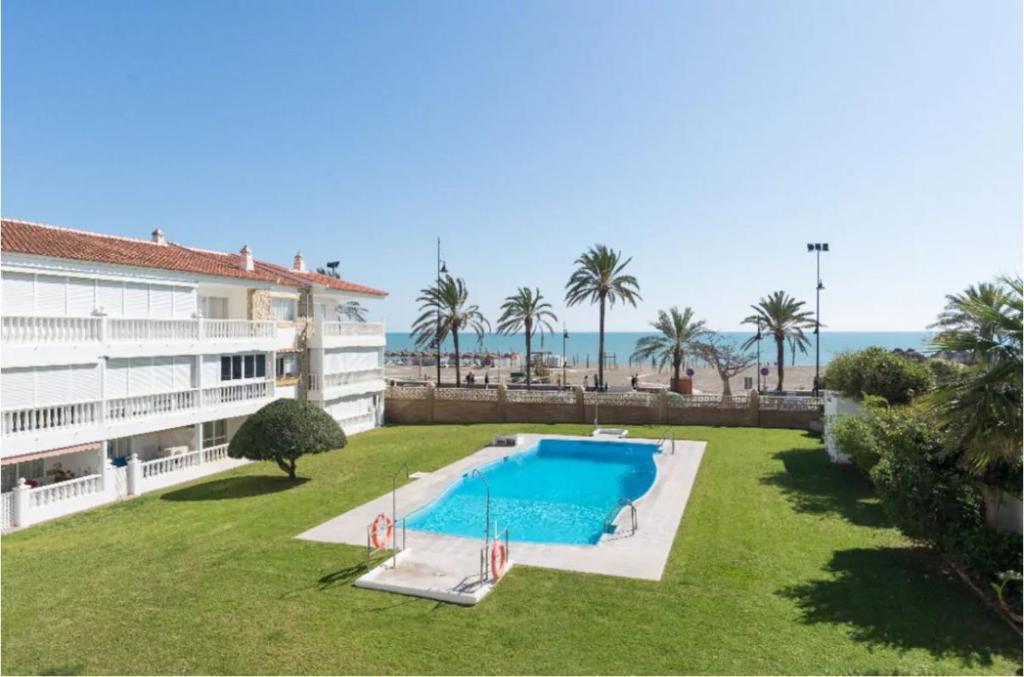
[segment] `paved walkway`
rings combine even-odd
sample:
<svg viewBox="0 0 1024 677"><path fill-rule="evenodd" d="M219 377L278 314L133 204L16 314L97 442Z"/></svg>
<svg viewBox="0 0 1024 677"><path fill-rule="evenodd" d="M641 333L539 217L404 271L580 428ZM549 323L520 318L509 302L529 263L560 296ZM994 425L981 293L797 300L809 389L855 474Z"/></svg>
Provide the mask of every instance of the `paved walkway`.
<svg viewBox="0 0 1024 677"><path fill-rule="evenodd" d="M629 510L623 510L618 519L620 534L607 535L597 545L570 545L515 542L513 533L509 557L518 564L660 581L698 469L706 442L676 441L674 455L667 450L655 456L658 474L655 484L636 504L639 528L635 534L628 535ZM482 539L472 539L411 530L405 534L410 556L428 563L434 577L451 577L453 581L478 577L480 552L483 545ZM407 515L431 502L447 487L471 469L495 459L523 451L540 439L540 435L517 435L517 447L488 447L399 488L396 495L398 515ZM391 492L300 534L301 539L366 546L368 527L378 513L392 513ZM395 535L401 545L402 533L400 528ZM565 436L545 435L570 439L582 439ZM628 437L627 441L645 441Z"/></svg>

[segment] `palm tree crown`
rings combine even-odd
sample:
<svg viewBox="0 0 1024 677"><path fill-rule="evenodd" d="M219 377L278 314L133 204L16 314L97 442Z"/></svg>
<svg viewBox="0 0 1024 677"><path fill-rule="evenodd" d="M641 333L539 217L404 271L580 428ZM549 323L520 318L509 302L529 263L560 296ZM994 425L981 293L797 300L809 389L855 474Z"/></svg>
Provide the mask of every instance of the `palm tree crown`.
<svg viewBox="0 0 1024 677"><path fill-rule="evenodd" d="M367 309L357 301L347 301L338 305L337 309L340 316L346 320L358 322L366 322Z"/></svg>
<svg viewBox="0 0 1024 677"><path fill-rule="evenodd" d="M752 306L754 313L743 320L743 324L756 324L758 328L758 336L747 340L743 345L744 349L748 348L760 337L762 330L767 332L775 339L777 350L777 373L778 377L777 390L783 390L784 370L784 355L786 342L791 340L796 349L805 353L810 344L803 330L815 327L812 312L803 310L804 301L799 301L782 291L777 291L768 296L761 298L758 304Z"/></svg>
<svg viewBox="0 0 1024 677"><path fill-rule="evenodd" d="M950 302L936 324L946 327L932 342L936 348L972 356L973 364L950 383L940 387L929 397L930 403L938 408L943 420L970 464L979 471L991 470L1001 463L1007 464L1013 473L1019 473L1022 449L1022 373L1024 367L1022 360L1022 279L1001 278L997 284L969 287L963 294L949 296Z"/></svg>
<svg viewBox="0 0 1024 677"><path fill-rule="evenodd" d="M575 261L578 267L572 274L566 285L565 301L569 307L586 302L599 304L599 336L598 379L603 384L604 354L604 342L606 305L613 305L618 301L635 306L641 298L636 277L622 273L632 258L622 259L621 252L613 250L602 244L596 244Z"/></svg>
<svg viewBox="0 0 1024 677"><path fill-rule="evenodd" d="M686 355L691 352L694 342L706 332L704 320L694 321L694 311L688 306L681 313L677 307L673 307L667 312L659 309L657 321L651 323L652 327L659 331L658 335L644 336L638 340L632 356L633 360L646 360L654 357L659 362L659 369L668 364L672 365L674 379L679 382L681 369L685 366Z"/></svg>
<svg viewBox="0 0 1024 677"><path fill-rule="evenodd" d="M423 289L417 300L420 304L421 314L413 324L411 334L420 348L438 345L450 335L452 336L456 363L456 381L461 384L459 332L468 329L474 330L480 340L490 329L490 324L480 311L477 305L468 305L468 290L463 279L445 275L437 285Z"/></svg>
<svg viewBox="0 0 1024 677"><path fill-rule="evenodd" d="M501 307L502 313L498 320L497 332L501 334L510 334L523 331L525 336L526 350L526 381L528 388L531 384L531 348L532 336L539 330L543 336L544 331L553 332L551 322L555 322L558 318L551 309L551 305L544 301L539 289L532 290L526 287L520 287L516 293L506 298Z"/></svg>

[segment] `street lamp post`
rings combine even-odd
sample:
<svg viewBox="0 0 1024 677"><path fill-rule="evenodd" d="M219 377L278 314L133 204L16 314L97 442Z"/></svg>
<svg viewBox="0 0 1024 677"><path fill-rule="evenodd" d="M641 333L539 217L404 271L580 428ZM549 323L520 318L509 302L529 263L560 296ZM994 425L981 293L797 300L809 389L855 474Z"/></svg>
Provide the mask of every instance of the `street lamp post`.
<svg viewBox="0 0 1024 677"><path fill-rule="evenodd" d="M441 322L440 291L441 273L447 273L446 265L441 259L441 242L439 236L437 239L437 259L436 294L435 298L436 314L435 344L436 348L436 382L439 387L441 384Z"/></svg>
<svg viewBox="0 0 1024 677"><path fill-rule="evenodd" d="M816 294L815 329L814 327L816 356L813 392L816 397L819 394L820 372L820 293L824 288L821 278L820 269L820 253L829 251L829 243L807 243L807 252L814 252L816 256Z"/></svg>
<svg viewBox="0 0 1024 677"><path fill-rule="evenodd" d="M563 388L567 386L566 377L566 343L569 338L569 335L564 324L563 327L563 335L562 339L563 344L562 349L562 384Z"/></svg>
<svg viewBox="0 0 1024 677"><path fill-rule="evenodd" d="M757 350L757 371L756 375L757 379L757 390L760 395L762 387L761 364L761 344L762 336L761 319L757 318L757 332L756 336Z"/></svg>

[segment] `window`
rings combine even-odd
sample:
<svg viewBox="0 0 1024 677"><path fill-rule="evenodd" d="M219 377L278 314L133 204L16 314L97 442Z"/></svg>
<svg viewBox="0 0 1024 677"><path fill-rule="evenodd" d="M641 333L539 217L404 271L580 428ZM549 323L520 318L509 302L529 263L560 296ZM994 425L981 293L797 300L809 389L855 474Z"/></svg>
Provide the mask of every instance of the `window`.
<svg viewBox="0 0 1024 677"><path fill-rule="evenodd" d="M245 355L221 356L221 381L261 378L266 378L266 354L249 354Z"/></svg>
<svg viewBox="0 0 1024 677"><path fill-rule="evenodd" d="M228 319L228 301L227 297L203 296L200 300L200 306L204 317L210 319Z"/></svg>
<svg viewBox="0 0 1024 677"><path fill-rule="evenodd" d="M108 441L107 454L108 458L114 460L129 457L131 453L131 438L120 438Z"/></svg>
<svg viewBox="0 0 1024 677"><path fill-rule="evenodd" d="M289 298L271 298L271 304L272 318L277 321L294 321L296 317L296 300Z"/></svg>
<svg viewBox="0 0 1024 677"><path fill-rule="evenodd" d="M298 355L294 353L286 353L278 355L277 360L277 375L290 377L297 376L299 372L298 367Z"/></svg>
<svg viewBox="0 0 1024 677"><path fill-rule="evenodd" d="M44 459L38 459L30 461L10 464L2 467L2 482L0 482L0 489L4 492L12 490L16 485L19 477L29 480L42 480L44 473Z"/></svg>
<svg viewBox="0 0 1024 677"><path fill-rule="evenodd" d="M228 443L227 434L226 419L222 419L203 423L202 434L202 446L204 449Z"/></svg>

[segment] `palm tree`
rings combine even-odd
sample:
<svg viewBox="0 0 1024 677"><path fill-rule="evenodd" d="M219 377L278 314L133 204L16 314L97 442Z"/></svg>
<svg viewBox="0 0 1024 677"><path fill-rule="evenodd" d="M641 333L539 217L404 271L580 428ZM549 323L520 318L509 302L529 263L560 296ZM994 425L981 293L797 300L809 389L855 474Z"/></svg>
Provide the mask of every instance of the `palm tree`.
<svg viewBox="0 0 1024 677"><path fill-rule="evenodd" d="M685 366L686 356L692 349L694 341L706 332L704 320L694 321L694 311L688 306L681 313L677 307L673 307L667 312L659 309L657 321L650 323L660 334L642 337L638 339L630 360L643 361L654 357L659 363L659 370L670 362L672 366L674 383L678 383L681 377L681 369Z"/></svg>
<svg viewBox="0 0 1024 677"><path fill-rule="evenodd" d="M337 309L340 316L345 319L357 322L366 322L367 309L357 301L348 301L338 305Z"/></svg>
<svg viewBox="0 0 1024 677"><path fill-rule="evenodd" d="M636 306L637 300L641 300L637 280L631 275L626 275L622 272L631 261L631 257L622 261L621 252L613 250L602 244L596 244L574 261L579 266L572 274L566 285L566 304L571 307L587 301L599 304L599 336L598 379L600 383L604 383L604 349L606 305L614 305L617 300Z"/></svg>
<svg viewBox="0 0 1024 677"><path fill-rule="evenodd" d="M782 291L777 291L766 297L761 298L758 304L752 306L754 313L743 320L744 324L757 324L760 334L762 327L775 338L777 350L777 369L778 381L776 390L781 392L783 388L784 374L784 357L786 341L791 339L797 349L804 353L810 345L802 330L815 327L812 311L802 311L805 301L799 301ZM758 338L754 336L743 344L743 349L749 348Z"/></svg>
<svg viewBox="0 0 1024 677"><path fill-rule="evenodd" d="M967 462L977 471L985 472L1006 464L1015 472L1019 472L1022 449L1022 317L1022 279L1001 278L997 284L969 287L964 293L947 297L950 301L937 324L947 327L932 342L937 349L970 355L974 363L948 383L937 388L928 398L954 437Z"/></svg>
<svg viewBox="0 0 1024 677"><path fill-rule="evenodd" d="M509 334L524 330L526 349L526 382L528 389L531 385L531 343L533 334L539 330L543 338L544 331L553 332L550 322L557 322L557 317L551 309L551 305L544 301L539 289L532 290L526 287L520 287L515 294L507 297L501 307L502 313L498 321L497 330L498 334Z"/></svg>
<svg viewBox="0 0 1024 677"><path fill-rule="evenodd" d="M415 343L422 348L439 344L451 333L453 341L456 365L456 383L461 384L459 332L470 328L476 333L479 341L490 329L490 324L479 310L478 305L468 305L468 291L462 278L455 279L450 274L440 279L439 285L423 289L417 300L420 304L421 315L414 322L411 334L415 339Z"/></svg>

